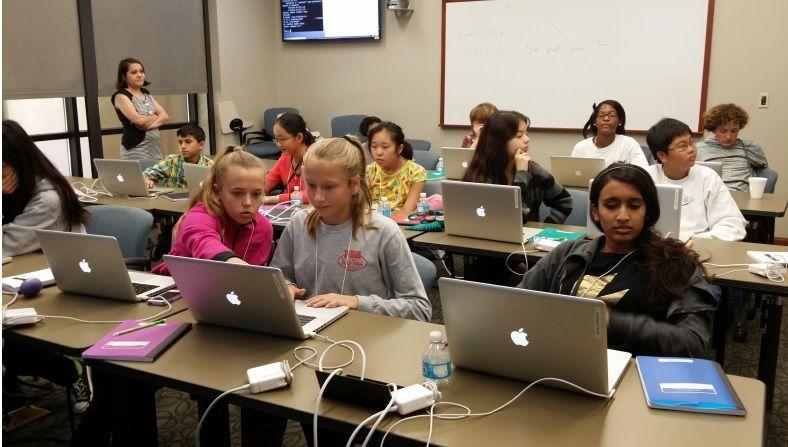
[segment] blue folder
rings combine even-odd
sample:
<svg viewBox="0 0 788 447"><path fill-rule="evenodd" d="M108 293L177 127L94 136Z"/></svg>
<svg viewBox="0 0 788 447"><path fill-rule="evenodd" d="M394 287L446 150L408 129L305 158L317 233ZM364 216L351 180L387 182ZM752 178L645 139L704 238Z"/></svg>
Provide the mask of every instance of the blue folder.
<svg viewBox="0 0 788 447"><path fill-rule="evenodd" d="M707 413L745 416L747 412L719 364L713 361L701 359L666 357L639 356L635 359L648 406L652 408Z"/></svg>

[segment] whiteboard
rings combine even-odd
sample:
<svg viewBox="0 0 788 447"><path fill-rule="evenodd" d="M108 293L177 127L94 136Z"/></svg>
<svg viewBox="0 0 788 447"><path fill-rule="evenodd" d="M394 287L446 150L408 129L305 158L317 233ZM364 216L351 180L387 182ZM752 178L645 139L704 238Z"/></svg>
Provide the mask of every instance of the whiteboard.
<svg viewBox="0 0 788 447"><path fill-rule="evenodd" d="M700 131L700 117L705 104L708 50L712 26L706 22L713 13L713 0L609 0L602 2L583 0L504 0L448 2L444 0L444 9L441 125L469 125L468 114L475 105L488 100L501 109L516 110L529 116L534 128L581 129L591 113L593 103L606 99L617 99L626 110L627 130L646 130L664 116L673 117Z"/></svg>

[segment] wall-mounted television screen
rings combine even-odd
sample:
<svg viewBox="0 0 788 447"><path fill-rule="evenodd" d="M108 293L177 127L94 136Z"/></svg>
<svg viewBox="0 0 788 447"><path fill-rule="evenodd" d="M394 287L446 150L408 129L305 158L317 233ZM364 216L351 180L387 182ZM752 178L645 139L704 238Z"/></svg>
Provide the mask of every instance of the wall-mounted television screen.
<svg viewBox="0 0 788 447"><path fill-rule="evenodd" d="M357 39L376 40L380 39L380 0L280 0L281 6L282 41L291 41Z"/></svg>

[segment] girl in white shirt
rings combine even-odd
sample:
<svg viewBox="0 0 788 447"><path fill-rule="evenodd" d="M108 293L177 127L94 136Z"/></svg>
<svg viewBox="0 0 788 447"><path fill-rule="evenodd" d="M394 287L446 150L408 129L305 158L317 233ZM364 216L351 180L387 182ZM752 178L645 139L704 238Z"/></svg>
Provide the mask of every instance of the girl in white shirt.
<svg viewBox="0 0 788 447"><path fill-rule="evenodd" d="M583 135L585 139L575 145L571 157L596 158L605 159L605 166L618 162L634 164L646 169L649 164L639 144L632 138L624 135L625 131L626 115L624 109L618 101L608 99L593 105L593 112L583 128ZM588 137L589 133L594 136Z"/></svg>

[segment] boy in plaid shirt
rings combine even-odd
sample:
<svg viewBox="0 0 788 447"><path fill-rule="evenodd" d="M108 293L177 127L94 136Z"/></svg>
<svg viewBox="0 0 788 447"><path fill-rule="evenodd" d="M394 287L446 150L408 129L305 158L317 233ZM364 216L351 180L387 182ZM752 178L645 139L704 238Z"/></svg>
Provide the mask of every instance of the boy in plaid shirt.
<svg viewBox="0 0 788 447"><path fill-rule="evenodd" d="M150 188L156 185L166 187L186 187L183 164L190 163L209 167L213 164L212 160L201 153L205 142L205 132L201 127L195 124L186 124L177 131L179 150L179 154L169 155L153 166L145 170L143 174L146 180L147 187Z"/></svg>

